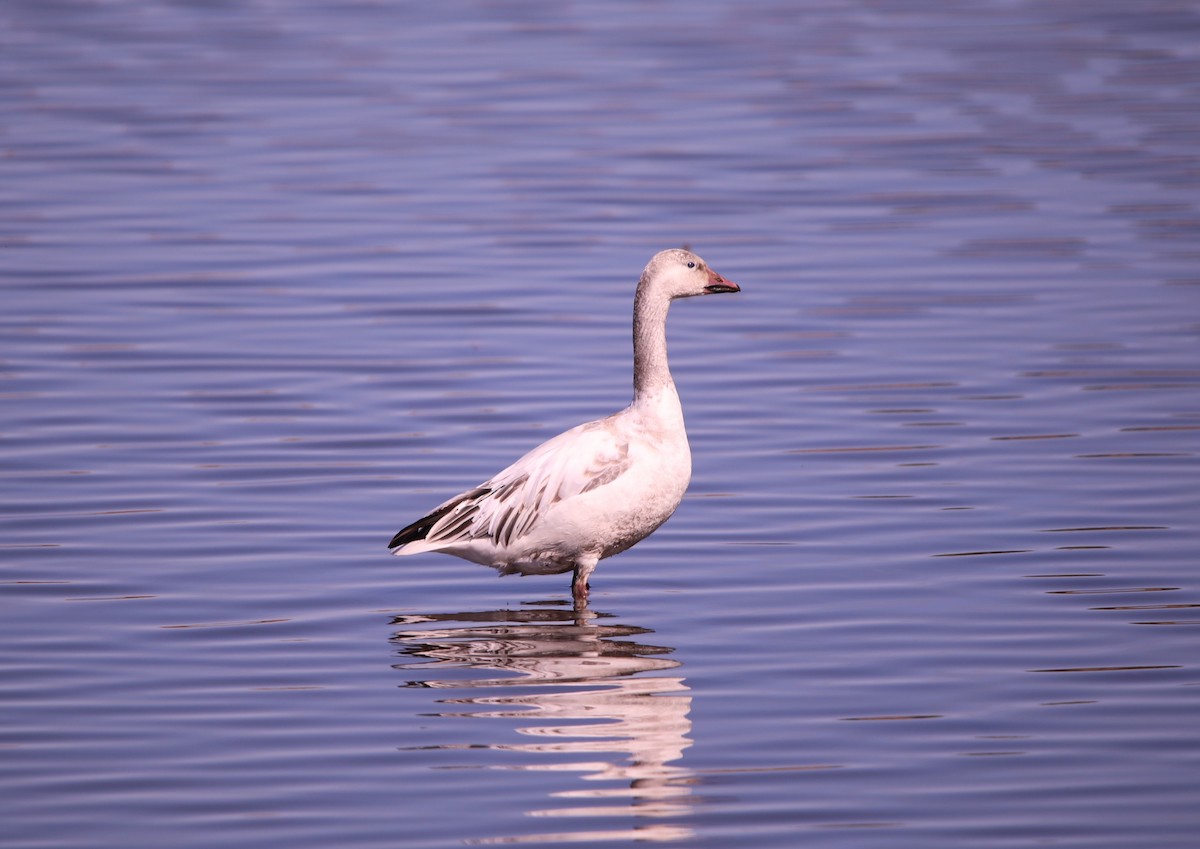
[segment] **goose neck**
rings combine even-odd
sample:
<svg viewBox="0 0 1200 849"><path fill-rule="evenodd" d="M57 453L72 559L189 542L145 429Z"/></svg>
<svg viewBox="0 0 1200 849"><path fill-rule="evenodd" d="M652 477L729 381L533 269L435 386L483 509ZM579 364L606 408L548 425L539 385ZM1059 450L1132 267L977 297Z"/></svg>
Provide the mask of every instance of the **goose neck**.
<svg viewBox="0 0 1200 849"><path fill-rule="evenodd" d="M656 393L659 389L674 385L669 368L666 338L666 321L670 300L665 296L651 292L645 281L641 281L635 297L633 327L635 400Z"/></svg>

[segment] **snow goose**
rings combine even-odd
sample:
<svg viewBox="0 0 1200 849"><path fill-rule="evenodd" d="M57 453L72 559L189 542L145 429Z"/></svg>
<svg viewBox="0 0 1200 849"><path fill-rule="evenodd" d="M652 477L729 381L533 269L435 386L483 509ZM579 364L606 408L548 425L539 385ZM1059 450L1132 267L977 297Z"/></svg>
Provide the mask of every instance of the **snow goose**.
<svg viewBox="0 0 1200 849"><path fill-rule="evenodd" d="M657 253L643 270L635 293L633 323L634 367L634 397L628 408L602 419L582 424L546 441L489 480L450 499L395 534L388 546L394 556L438 551L495 568L502 574L551 574L573 571L572 591L576 607L586 607L590 576L599 561L628 549L663 524L677 508L690 481L691 459L680 401L669 369L665 325L670 302L677 298L740 291L739 286L716 273L696 254L678 248Z"/></svg>

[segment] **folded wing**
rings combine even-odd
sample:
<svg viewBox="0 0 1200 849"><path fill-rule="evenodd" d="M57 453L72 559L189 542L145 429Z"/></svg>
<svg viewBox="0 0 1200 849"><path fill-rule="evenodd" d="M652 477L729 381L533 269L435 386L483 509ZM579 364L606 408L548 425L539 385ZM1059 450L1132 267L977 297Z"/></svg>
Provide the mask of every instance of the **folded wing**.
<svg viewBox="0 0 1200 849"><path fill-rule="evenodd" d="M397 533L389 545L392 553L400 555L460 546L474 542L490 544L497 552L508 550L532 532L554 505L613 482L629 469L629 440L618 435L606 419L584 424L548 440L486 482L445 502L426 516Z"/></svg>

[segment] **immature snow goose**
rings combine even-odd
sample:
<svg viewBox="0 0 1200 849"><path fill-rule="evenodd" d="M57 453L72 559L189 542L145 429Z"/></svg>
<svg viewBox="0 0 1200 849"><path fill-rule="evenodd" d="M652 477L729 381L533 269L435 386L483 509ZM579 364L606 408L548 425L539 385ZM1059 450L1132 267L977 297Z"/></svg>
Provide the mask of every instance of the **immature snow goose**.
<svg viewBox="0 0 1200 849"><path fill-rule="evenodd" d="M572 591L576 607L586 607L590 576L599 561L629 548L663 524L677 508L690 481L691 459L681 406L668 365L665 325L670 302L676 298L740 291L739 286L716 273L698 255L679 248L656 253L642 272L635 295L633 322L634 364L634 399L626 409L600 420L579 425L541 444L486 482L447 501L396 534L388 545L392 555L411 555L432 550L496 568L502 574L550 574L573 571Z"/></svg>

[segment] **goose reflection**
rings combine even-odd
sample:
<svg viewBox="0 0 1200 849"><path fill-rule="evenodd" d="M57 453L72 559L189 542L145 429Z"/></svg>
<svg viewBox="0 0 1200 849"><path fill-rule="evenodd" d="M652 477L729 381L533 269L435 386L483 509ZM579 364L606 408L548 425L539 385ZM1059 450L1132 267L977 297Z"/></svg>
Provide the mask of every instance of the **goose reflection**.
<svg viewBox="0 0 1200 849"><path fill-rule="evenodd" d="M515 610L405 615L394 618L393 625L402 628L391 638L401 654L412 660L394 665L396 669L421 674L404 686L454 690L461 693L438 700L445 707L435 716L517 720L526 723L517 729L530 742L485 744L485 748L531 755L524 765L501 768L577 774L598 786L588 787L564 776L564 788L550 795L570 801L563 806L528 812L529 816L671 818L689 812L693 774L675 763L689 746L691 697L682 677L658 674L682 664L666 656L674 649L641 642L650 629L616 623L610 614L559 608L550 603ZM620 838L659 841L685 839L693 835L691 829L659 822L636 823L632 828L496 838L483 842L576 841ZM482 678L472 672L500 672ZM562 755L578 757L564 762Z"/></svg>

